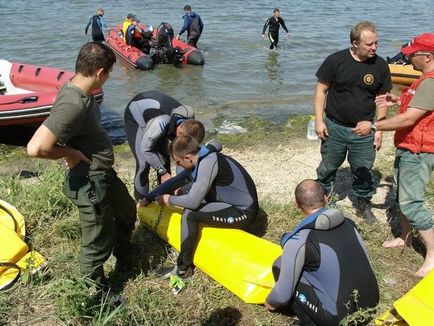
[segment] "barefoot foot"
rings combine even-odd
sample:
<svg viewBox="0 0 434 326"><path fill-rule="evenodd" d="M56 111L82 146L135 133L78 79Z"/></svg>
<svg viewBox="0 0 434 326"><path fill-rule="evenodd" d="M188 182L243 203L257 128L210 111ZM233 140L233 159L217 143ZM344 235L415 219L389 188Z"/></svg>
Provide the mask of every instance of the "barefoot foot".
<svg viewBox="0 0 434 326"><path fill-rule="evenodd" d="M407 245L408 247L411 243L411 240L406 242L403 238L399 237L392 240L387 241L383 242L382 246L386 248L402 248Z"/></svg>

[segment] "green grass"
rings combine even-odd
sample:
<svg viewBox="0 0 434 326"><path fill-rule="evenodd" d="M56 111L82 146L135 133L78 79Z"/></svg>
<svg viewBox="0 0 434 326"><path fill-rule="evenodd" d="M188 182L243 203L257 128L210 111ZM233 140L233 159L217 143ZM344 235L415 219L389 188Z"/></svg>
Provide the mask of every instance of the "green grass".
<svg viewBox="0 0 434 326"><path fill-rule="evenodd" d="M7 292L0 294L0 324L73 325L271 325L297 324L292 318L278 313L270 313L263 306L246 304L202 272L197 270L194 277L188 280L186 288L177 296L172 294L166 281L161 280L152 273L156 268L174 264L175 256L169 246L141 225L137 225L133 238L135 268L127 275L116 275L113 271L114 259L110 258L106 265L106 271L114 285L113 293L122 295L127 300L118 307L112 306L108 299L97 300L91 296L78 269L78 259L80 243L80 231L76 209L63 195L61 189L64 178L64 170L57 162L29 161L26 170L33 171L33 178L28 178L22 174L4 175L0 180L0 197L16 206L26 218L29 245L49 259L46 269L37 275L28 279L25 284L20 282ZM361 234L366 243L372 264L380 286L380 300L379 311L385 310L392 302L411 288L418 280L411 275L422 262L422 257L410 248L403 250L385 250L380 244L391 235L388 227L370 226L361 223ZM251 118L244 127L252 132L236 135L208 135L209 138L218 138L227 147L235 148L256 146L303 135L308 117L293 117L286 127L279 127ZM282 234L295 226L302 215L291 205L280 205L263 198L260 203L261 215L252 227L252 232L278 244ZM390 163L393 159L393 152L385 153L386 163L378 168L383 178L390 177ZM349 319L363 318L377 313L370 311L362 311ZM117 157L130 152L126 145L116 147ZM434 187L430 185L429 191L430 201L434 193ZM17 156L11 154L11 165ZM125 180L130 187L132 180Z"/></svg>

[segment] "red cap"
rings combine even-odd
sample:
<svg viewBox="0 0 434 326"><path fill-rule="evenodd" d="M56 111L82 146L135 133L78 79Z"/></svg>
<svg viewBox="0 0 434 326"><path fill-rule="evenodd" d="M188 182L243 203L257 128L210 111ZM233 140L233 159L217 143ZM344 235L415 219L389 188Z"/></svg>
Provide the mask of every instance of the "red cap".
<svg viewBox="0 0 434 326"><path fill-rule="evenodd" d="M417 36L411 41L409 45L401 49L401 52L405 55L407 55L420 51L434 52L434 34L432 33L424 33L418 36Z"/></svg>

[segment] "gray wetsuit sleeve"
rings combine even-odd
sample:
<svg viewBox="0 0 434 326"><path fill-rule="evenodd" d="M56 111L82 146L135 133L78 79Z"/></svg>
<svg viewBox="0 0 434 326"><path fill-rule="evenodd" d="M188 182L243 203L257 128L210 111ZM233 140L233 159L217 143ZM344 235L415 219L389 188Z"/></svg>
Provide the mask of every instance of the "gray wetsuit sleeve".
<svg viewBox="0 0 434 326"><path fill-rule="evenodd" d="M146 125L140 147L141 152L145 161L154 169L164 168L165 162L162 161L157 153L156 154L155 148L157 143L162 137L166 137L166 133L167 127L170 121L170 116L166 115L162 115L154 118L149 121Z"/></svg>
<svg viewBox="0 0 434 326"><path fill-rule="evenodd" d="M200 161L198 167L197 176L188 194L183 195L179 196L170 196L169 203L173 205L190 209L194 210L198 208L209 191L217 175L218 171L218 162L216 153L211 153Z"/></svg>
<svg viewBox="0 0 434 326"><path fill-rule="evenodd" d="M267 302L276 307L282 306L288 304L292 297L296 288L305 264L306 249L305 242L311 230L302 230L295 236L286 242L280 261L281 263L279 276L277 281L271 292L267 298Z"/></svg>

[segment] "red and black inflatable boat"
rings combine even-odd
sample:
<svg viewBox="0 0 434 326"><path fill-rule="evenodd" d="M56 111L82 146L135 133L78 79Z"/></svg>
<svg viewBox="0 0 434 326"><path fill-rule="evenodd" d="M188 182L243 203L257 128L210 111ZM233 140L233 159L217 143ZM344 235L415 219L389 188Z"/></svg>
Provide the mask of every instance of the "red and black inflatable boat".
<svg viewBox="0 0 434 326"><path fill-rule="evenodd" d="M13 125L25 125L43 122L49 114L58 92L60 88L74 76L73 72L56 68L9 62L5 60L0 60L0 126ZM100 103L103 99L103 93L101 89L94 92L96 100Z"/></svg>
<svg viewBox="0 0 434 326"><path fill-rule="evenodd" d="M141 70L152 70L155 65L151 55L145 53L134 47L128 47L123 38L122 33L122 24L120 24L115 28L110 30L106 42L109 47L113 49L113 51L133 66ZM205 60L202 52L196 48L189 45L184 41L173 38L171 42L174 49L178 49L182 56L181 63L186 64L199 65L203 65ZM151 40L151 48L156 46L158 35L158 29L154 29ZM145 26L141 25L140 28L145 29Z"/></svg>

